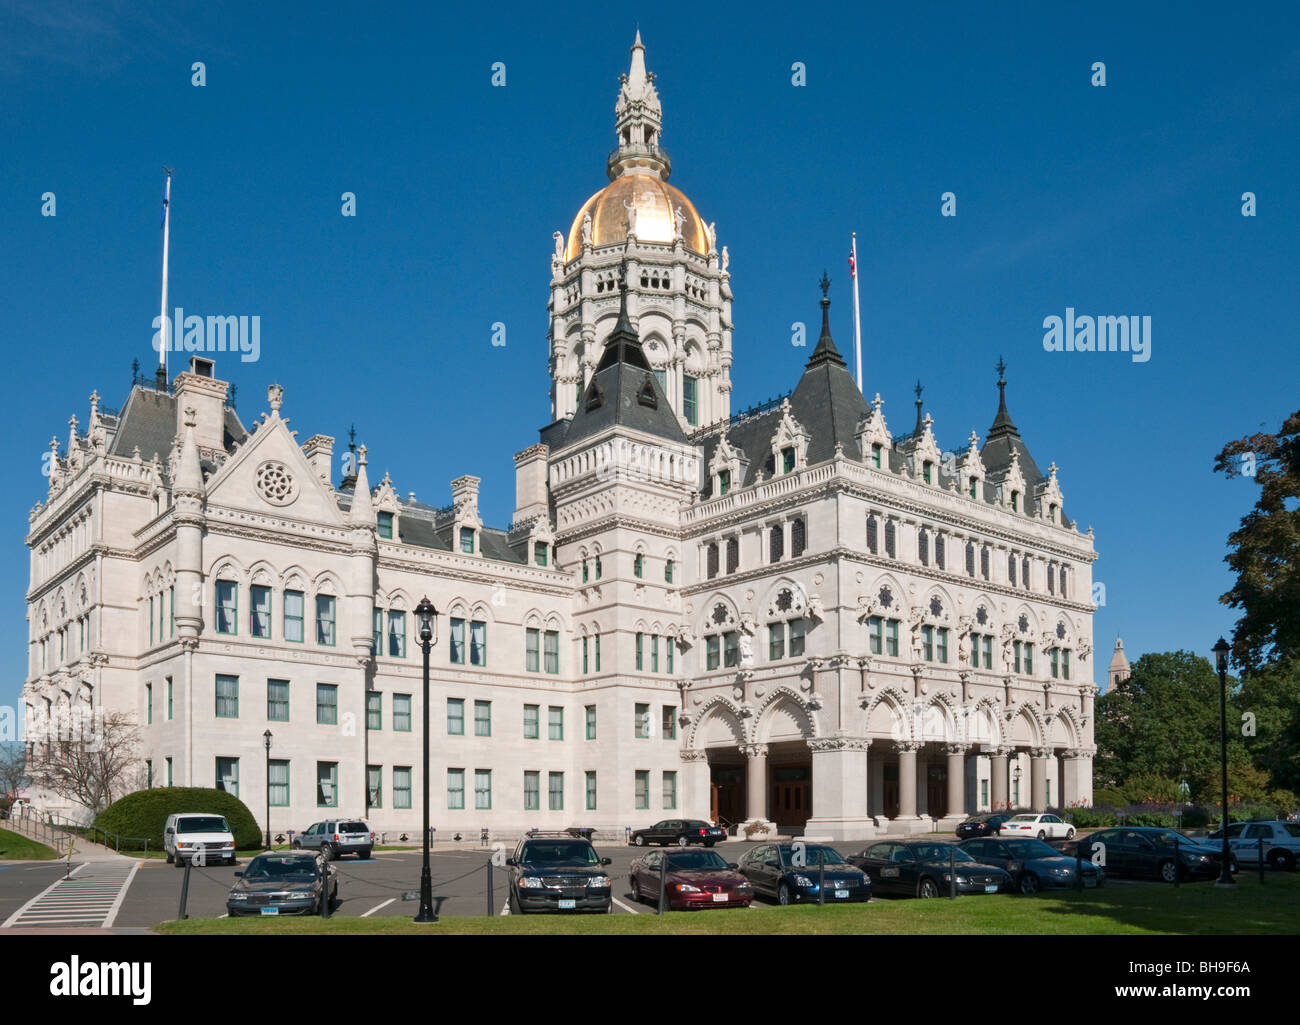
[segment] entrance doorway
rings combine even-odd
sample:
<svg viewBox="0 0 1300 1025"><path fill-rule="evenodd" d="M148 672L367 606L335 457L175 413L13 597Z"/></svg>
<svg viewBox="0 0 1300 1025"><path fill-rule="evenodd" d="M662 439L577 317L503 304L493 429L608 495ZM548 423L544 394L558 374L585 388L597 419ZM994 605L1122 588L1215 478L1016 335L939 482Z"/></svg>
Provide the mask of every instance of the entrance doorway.
<svg viewBox="0 0 1300 1025"><path fill-rule="evenodd" d="M802 830L812 813L811 803L811 765L779 765L773 767L773 803L769 816L783 832Z"/></svg>
<svg viewBox="0 0 1300 1025"><path fill-rule="evenodd" d="M884 765L882 774L883 790L884 816L889 819L898 819L900 808L899 783L899 767L896 763Z"/></svg>
<svg viewBox="0 0 1300 1025"><path fill-rule="evenodd" d="M927 771L927 811L929 816L933 818L943 818L947 813L947 770L945 766L928 766Z"/></svg>
<svg viewBox="0 0 1300 1025"><path fill-rule="evenodd" d="M727 826L743 821L745 817L745 769L741 767L712 765L710 769L711 773L711 820Z"/></svg>

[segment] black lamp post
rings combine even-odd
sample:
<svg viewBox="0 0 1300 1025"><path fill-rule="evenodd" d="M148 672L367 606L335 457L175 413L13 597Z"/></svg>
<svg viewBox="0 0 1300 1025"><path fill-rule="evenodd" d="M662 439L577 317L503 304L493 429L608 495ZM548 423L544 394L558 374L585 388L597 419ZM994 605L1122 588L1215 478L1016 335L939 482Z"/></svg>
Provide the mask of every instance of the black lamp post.
<svg viewBox="0 0 1300 1025"><path fill-rule="evenodd" d="M438 920L432 906L432 895L430 861L430 833L429 812L430 802L429 775L430 753L430 649L436 642L436 626L438 611L425 595L413 612L419 621L419 634L423 655L423 756L422 769L423 791L423 859L420 888L420 906L414 921L418 923L430 923Z"/></svg>
<svg viewBox="0 0 1300 1025"><path fill-rule="evenodd" d="M273 735L269 729L264 732L264 737L266 776L265 798L266 804L266 827L265 850L271 850L270 800L270 780L269 773L270 757L269 759Z"/></svg>
<svg viewBox="0 0 1300 1025"><path fill-rule="evenodd" d="M1012 803L1013 807L1018 807L1021 805L1020 796L1020 781L1022 777L1022 769L1018 763L1013 771L1014 789L1013 799Z"/></svg>
<svg viewBox="0 0 1300 1025"><path fill-rule="evenodd" d="M1221 737L1222 829L1222 860L1220 876L1215 886L1231 886L1236 884L1232 877L1230 867L1231 860L1228 833L1228 798L1226 732L1226 677L1230 647L1224 638L1220 637L1213 649L1216 657L1216 668L1219 676L1221 693Z"/></svg>

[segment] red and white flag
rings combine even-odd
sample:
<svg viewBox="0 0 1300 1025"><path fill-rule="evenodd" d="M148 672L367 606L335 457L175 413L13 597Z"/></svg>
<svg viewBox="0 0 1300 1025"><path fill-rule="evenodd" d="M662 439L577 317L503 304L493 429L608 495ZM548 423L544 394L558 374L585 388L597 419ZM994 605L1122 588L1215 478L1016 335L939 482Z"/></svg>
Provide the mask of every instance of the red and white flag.
<svg viewBox="0 0 1300 1025"><path fill-rule="evenodd" d="M851 277L856 278L856 259L855 255L852 251L849 256L849 265Z"/></svg>

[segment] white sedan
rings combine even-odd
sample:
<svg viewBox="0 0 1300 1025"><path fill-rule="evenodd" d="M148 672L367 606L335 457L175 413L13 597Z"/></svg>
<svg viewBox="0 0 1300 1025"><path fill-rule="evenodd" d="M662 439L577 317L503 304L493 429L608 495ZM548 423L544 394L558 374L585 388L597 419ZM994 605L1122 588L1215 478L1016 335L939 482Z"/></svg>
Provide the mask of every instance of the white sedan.
<svg viewBox="0 0 1300 1025"><path fill-rule="evenodd" d="M1005 821L999 828L999 836L1035 837L1039 839L1072 839L1076 833L1074 827L1053 814L1019 814Z"/></svg>

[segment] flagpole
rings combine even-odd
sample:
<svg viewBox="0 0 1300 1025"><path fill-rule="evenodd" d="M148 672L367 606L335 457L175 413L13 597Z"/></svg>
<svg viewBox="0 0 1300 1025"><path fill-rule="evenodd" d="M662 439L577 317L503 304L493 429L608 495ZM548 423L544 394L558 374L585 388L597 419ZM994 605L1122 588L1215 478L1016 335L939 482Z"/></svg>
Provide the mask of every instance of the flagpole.
<svg viewBox="0 0 1300 1025"><path fill-rule="evenodd" d="M163 207L163 247L160 334L160 364L164 386L167 380L167 353L170 346L173 330L168 330L168 268L169 242L171 169L164 166L166 177L165 191Z"/></svg>
<svg viewBox="0 0 1300 1025"><path fill-rule="evenodd" d="M854 310L856 369L857 383L861 393L863 389L862 357L860 319L859 294L856 248L856 231L852 235L853 290Z"/></svg>

